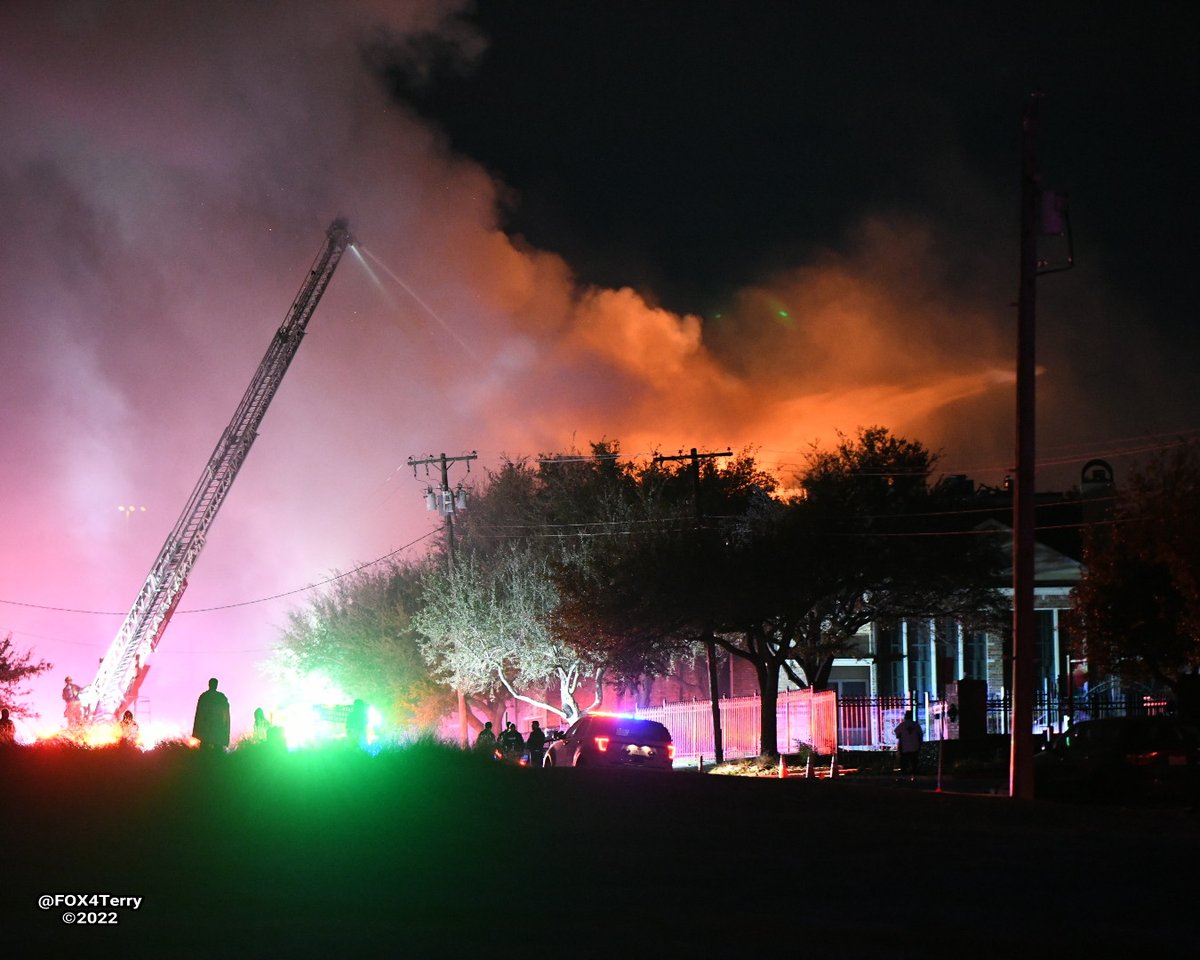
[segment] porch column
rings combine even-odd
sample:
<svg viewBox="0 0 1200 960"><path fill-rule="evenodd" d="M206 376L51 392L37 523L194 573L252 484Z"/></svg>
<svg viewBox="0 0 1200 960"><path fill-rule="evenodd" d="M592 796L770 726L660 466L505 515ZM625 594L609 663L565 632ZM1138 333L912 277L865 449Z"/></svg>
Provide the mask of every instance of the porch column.
<svg viewBox="0 0 1200 960"><path fill-rule="evenodd" d="M1059 617L1060 611L1058 607L1053 607L1051 611L1052 637L1052 648L1053 652L1052 661L1054 665L1053 670L1049 673L1056 680L1056 696L1061 697L1061 692L1058 688L1057 680L1058 678L1058 668L1062 661L1062 652L1060 648L1060 632Z"/></svg>
<svg viewBox="0 0 1200 960"><path fill-rule="evenodd" d="M937 671L937 653L936 622L935 618L930 618L928 623L929 637L929 658L930 666L929 675L930 679L928 692L932 697L937 697L939 679Z"/></svg>
<svg viewBox="0 0 1200 960"><path fill-rule="evenodd" d="M870 679L869 696L876 699L879 695L880 686L879 677L879 667L881 656L879 626L873 622L871 628L870 652L873 656L870 665L869 675Z"/></svg>

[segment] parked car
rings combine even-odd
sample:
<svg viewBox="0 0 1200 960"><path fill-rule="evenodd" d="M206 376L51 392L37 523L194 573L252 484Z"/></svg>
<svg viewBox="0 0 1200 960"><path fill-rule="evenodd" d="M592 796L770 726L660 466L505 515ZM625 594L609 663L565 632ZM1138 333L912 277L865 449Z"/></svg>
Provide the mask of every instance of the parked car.
<svg viewBox="0 0 1200 960"><path fill-rule="evenodd" d="M1174 717L1162 716L1125 716L1082 721L1050 741L1046 749L1034 756L1035 789L1038 796L1080 799L1139 801L1168 799L1189 800L1194 799L1200 765L1200 731Z"/></svg>
<svg viewBox="0 0 1200 960"><path fill-rule="evenodd" d="M581 717L562 734L553 733L548 741L543 766L548 767L578 767L593 766L611 768L671 770L673 765L674 747L670 733L664 725L655 721L600 713L593 713Z"/></svg>

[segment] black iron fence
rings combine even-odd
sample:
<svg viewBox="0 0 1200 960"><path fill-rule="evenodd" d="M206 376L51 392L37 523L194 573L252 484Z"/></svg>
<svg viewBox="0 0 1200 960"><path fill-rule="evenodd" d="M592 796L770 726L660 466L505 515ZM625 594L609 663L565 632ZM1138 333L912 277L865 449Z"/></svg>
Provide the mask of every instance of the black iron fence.
<svg viewBox="0 0 1200 960"><path fill-rule="evenodd" d="M908 709L922 726L926 740L940 740L952 735L945 720L949 714L946 702L915 693L907 697L838 697L838 749L893 749L896 743L894 731ZM1047 736L1061 732L1071 725L1090 718L1137 715L1160 715L1171 711L1172 704L1161 695L1139 691L1108 690L1097 694L1066 697L1049 692L1038 693L1035 699L1030 733ZM1011 696L1007 694L986 700L985 719L987 733L1009 735L1012 731L1012 711Z"/></svg>

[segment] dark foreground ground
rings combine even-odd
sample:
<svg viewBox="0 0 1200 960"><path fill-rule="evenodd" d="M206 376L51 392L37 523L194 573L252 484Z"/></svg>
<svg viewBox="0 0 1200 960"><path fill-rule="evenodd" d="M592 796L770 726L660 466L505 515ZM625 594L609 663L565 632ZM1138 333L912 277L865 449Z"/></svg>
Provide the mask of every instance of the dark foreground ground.
<svg viewBox="0 0 1200 960"><path fill-rule="evenodd" d="M776 955L1029 957L1197 955L1200 943L1190 889L1200 853L1200 825L1188 810L1083 807L942 792L883 779L777 780L682 773L618 777L568 770L530 772L427 745L373 757L341 751L268 755L243 752L214 757L179 749L150 753L20 748L0 755L5 954L14 956L309 957L739 957L781 951ZM93 906L39 908L40 895L141 896L141 908ZM117 924L65 924L65 913L116 914Z"/></svg>

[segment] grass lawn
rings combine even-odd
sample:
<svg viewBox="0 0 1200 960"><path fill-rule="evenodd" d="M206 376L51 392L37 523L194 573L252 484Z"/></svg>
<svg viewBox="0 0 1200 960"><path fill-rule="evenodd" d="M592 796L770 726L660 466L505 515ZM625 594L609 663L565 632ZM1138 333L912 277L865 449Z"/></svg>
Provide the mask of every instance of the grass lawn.
<svg viewBox="0 0 1200 960"><path fill-rule="evenodd" d="M212 757L189 750L14 748L2 752L6 938L37 945L13 956L248 957L351 955L401 957L738 957L761 950L836 948L838 957L924 956L939 942L972 956L1066 955L1085 946L1103 951L1178 952L1194 942L1176 878L1200 856L1200 830L1188 811L1093 809L856 784L853 777L827 781L714 776L692 772L617 776L584 770L533 771L504 765L438 745L423 744L374 756L342 749L277 754L249 749ZM65 905L40 910L39 895L141 896L140 908L119 907L116 924L63 924Z"/></svg>

